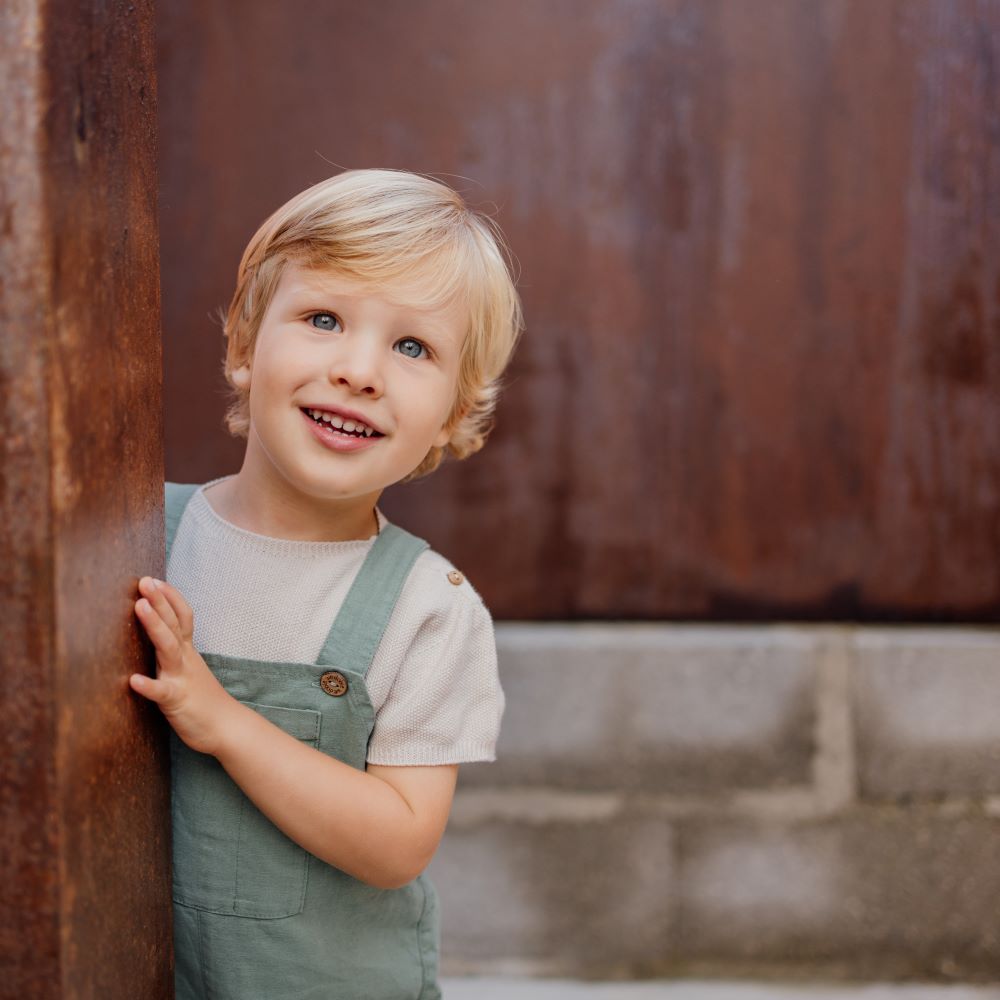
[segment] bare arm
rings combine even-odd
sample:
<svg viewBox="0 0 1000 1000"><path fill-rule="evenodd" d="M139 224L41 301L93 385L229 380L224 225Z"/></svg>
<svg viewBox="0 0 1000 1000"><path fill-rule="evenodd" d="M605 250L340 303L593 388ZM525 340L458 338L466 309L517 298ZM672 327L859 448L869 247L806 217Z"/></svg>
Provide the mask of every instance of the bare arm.
<svg viewBox="0 0 1000 1000"><path fill-rule="evenodd" d="M412 880L429 864L444 831L454 793L458 766L394 767L371 765L365 773L300 742L245 705L237 703L216 756L241 789L277 827L311 853L363 881L379 888L395 888Z"/></svg>
<svg viewBox="0 0 1000 1000"><path fill-rule="evenodd" d="M179 591L164 582L157 586L146 576L138 584L147 601L137 600L135 610L157 651L157 680L135 673L129 678L132 688L157 704L180 738L194 750L213 754L243 791L277 827L311 853L355 877L378 888L394 888L409 882L427 866L444 832L457 780L457 765L389 767L374 764L363 772L304 744L228 694L192 645L193 613Z"/></svg>

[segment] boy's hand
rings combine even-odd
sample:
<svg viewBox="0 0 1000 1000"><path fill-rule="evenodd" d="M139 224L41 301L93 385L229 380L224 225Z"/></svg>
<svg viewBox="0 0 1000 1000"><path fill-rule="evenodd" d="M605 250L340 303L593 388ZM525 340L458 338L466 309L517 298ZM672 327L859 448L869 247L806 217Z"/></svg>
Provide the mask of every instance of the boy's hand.
<svg viewBox="0 0 1000 1000"><path fill-rule="evenodd" d="M145 596L135 602L135 611L156 650L157 676L155 680L143 674L132 674L128 680L132 689L157 704L181 740L194 750L211 754L215 753L228 716L239 703L224 689L192 644L193 612L180 592L165 582L144 576L139 582L139 592Z"/></svg>

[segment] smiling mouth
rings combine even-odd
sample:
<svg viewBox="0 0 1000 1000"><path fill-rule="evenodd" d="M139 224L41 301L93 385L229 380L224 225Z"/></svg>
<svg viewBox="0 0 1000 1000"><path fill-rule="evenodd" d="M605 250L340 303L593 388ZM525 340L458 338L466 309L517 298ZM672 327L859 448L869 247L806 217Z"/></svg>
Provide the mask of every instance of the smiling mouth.
<svg viewBox="0 0 1000 1000"><path fill-rule="evenodd" d="M336 432L345 436L362 439L383 437L384 435L373 428L361 422L342 418L338 415L327 413L323 411L301 408L302 412L320 426Z"/></svg>

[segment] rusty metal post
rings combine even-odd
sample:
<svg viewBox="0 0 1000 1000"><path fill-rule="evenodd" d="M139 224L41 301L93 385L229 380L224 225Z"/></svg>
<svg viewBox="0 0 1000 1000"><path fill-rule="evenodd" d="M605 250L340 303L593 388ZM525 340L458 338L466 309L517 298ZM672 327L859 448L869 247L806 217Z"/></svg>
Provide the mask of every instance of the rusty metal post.
<svg viewBox="0 0 1000 1000"><path fill-rule="evenodd" d="M162 454L153 3L9 0L0 7L0 509L0 998L83 998L160 1000L172 995L168 754L164 721L129 691L126 677L151 661L131 610L139 575L162 572Z"/></svg>

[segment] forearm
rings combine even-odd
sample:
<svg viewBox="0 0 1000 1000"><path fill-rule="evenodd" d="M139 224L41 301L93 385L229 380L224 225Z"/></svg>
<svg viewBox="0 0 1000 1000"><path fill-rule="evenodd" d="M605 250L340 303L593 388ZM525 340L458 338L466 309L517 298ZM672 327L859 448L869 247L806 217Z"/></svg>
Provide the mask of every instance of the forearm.
<svg viewBox="0 0 1000 1000"><path fill-rule="evenodd" d="M218 760L247 796L280 830L312 854L368 884L390 889L409 881L423 866L424 847L417 818L406 801L394 787L376 776L354 768L299 741L245 705L234 700L230 719L226 724L224 740L215 753Z"/></svg>

